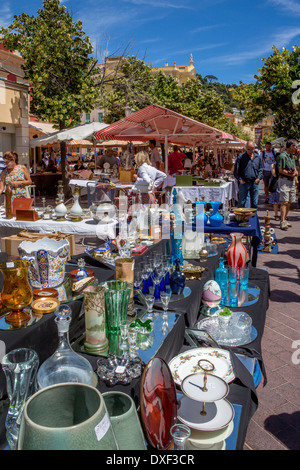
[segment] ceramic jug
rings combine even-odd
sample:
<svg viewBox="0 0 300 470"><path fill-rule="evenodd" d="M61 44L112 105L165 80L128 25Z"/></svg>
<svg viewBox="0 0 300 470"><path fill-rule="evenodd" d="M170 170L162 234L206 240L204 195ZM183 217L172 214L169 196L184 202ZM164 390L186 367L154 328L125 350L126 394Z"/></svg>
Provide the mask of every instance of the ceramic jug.
<svg viewBox="0 0 300 470"><path fill-rule="evenodd" d="M101 394L103 396L119 449L120 450L146 450L146 445L142 429L134 402L130 396L124 393L117 391L111 391Z"/></svg>
<svg viewBox="0 0 300 470"><path fill-rule="evenodd" d="M95 388L87 385L76 383L66 383L51 386L41 390L33 395L25 404L19 435L18 450L117 450L118 448L104 400L100 392Z"/></svg>

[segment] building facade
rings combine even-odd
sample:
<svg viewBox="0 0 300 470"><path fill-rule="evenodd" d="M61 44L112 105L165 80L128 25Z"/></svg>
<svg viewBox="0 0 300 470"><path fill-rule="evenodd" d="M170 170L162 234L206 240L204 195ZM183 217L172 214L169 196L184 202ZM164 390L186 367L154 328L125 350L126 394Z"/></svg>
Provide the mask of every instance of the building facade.
<svg viewBox="0 0 300 470"><path fill-rule="evenodd" d="M155 73L156 72L160 72L160 71L166 74L167 75L171 75L175 78L176 78L179 84L181 85L181 84L186 82L190 79L196 78L196 70L194 66L192 53L190 56L190 63L187 65L177 65L175 61L173 65L172 66L167 63L165 63L165 65L161 67L152 67L152 71Z"/></svg>
<svg viewBox="0 0 300 470"><path fill-rule="evenodd" d="M19 156L19 163L29 165L29 85L24 79L24 73L21 67L23 60L19 53L7 51L1 43L0 45L0 152L2 155L7 151L16 151Z"/></svg>

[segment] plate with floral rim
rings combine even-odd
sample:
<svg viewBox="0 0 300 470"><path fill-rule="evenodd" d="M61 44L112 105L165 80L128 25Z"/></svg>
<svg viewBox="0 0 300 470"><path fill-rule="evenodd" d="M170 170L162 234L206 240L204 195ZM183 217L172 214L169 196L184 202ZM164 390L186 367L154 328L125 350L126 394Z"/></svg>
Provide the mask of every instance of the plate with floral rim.
<svg viewBox="0 0 300 470"><path fill-rule="evenodd" d="M214 348L207 347L203 348L198 348L190 349L174 357L169 363L169 365L175 384L180 386L185 377L192 374L203 371L202 370L198 363L200 359L205 359L211 362L214 366L214 370L210 373L223 379L226 383L230 383L235 379L235 375L230 357L230 352L220 348Z"/></svg>

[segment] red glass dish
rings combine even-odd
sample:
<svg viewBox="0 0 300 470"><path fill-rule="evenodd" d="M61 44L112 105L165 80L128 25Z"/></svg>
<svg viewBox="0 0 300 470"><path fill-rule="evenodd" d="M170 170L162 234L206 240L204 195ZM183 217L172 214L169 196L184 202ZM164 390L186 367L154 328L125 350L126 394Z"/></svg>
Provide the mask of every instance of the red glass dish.
<svg viewBox="0 0 300 470"><path fill-rule="evenodd" d="M167 363L161 358L155 357L149 361L144 371L141 382L141 416L143 427L149 442L156 450L165 450L169 448L172 443L172 437L170 433L170 429L177 421L177 401L175 384L171 372Z"/></svg>

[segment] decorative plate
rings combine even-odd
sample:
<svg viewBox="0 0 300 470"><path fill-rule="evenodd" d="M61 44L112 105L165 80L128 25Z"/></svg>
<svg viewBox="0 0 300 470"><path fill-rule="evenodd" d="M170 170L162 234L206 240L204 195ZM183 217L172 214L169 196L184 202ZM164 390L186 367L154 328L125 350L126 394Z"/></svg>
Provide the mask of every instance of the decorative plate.
<svg viewBox="0 0 300 470"><path fill-rule="evenodd" d="M192 429L191 434L188 441L191 445L190 449L194 448L199 449L211 448L211 447L224 441L232 434L234 427L233 421L231 421L229 425L219 430L215 431L200 431Z"/></svg>
<svg viewBox="0 0 300 470"><path fill-rule="evenodd" d="M193 400L203 402L214 402L224 398L228 395L229 391L229 387L227 383L219 377L210 373L207 374L207 381L206 385L207 391L204 391L204 373L196 373L188 376L182 381L181 388L184 394Z"/></svg>
<svg viewBox="0 0 300 470"><path fill-rule="evenodd" d="M33 295L34 299L47 298L58 298L58 292L56 289L52 288L40 288L42 289L37 289L33 290Z"/></svg>
<svg viewBox="0 0 300 470"><path fill-rule="evenodd" d="M197 348L188 350L183 353L176 356L168 363L175 383L180 386L183 379L189 375L202 371L197 362L201 359L206 359L213 363L214 367L212 374L221 378L228 383L232 382L235 378L235 376L232 365L229 351L221 349L222 348Z"/></svg>
<svg viewBox="0 0 300 470"><path fill-rule="evenodd" d="M169 448L172 443L172 437L170 431L171 427L177 422L177 400L175 384L170 370L166 362L162 359L158 357L154 357L147 364L142 376L141 385L141 417L143 426L148 440L152 447L158 450L165 450Z"/></svg>
<svg viewBox="0 0 300 470"><path fill-rule="evenodd" d="M46 314L54 312L59 305L60 305L60 301L58 299L52 298L41 298L43 299L38 299L33 301L31 305L32 310L36 313L41 314Z"/></svg>
<svg viewBox="0 0 300 470"><path fill-rule="evenodd" d="M184 424L193 429L200 431L216 431L225 428L230 424L234 417L234 410L230 402L225 399L219 400L213 403L206 403L205 406L206 415L204 416L200 414L202 409L202 404L189 398L189 397L184 396L179 400L178 411L178 419Z"/></svg>

